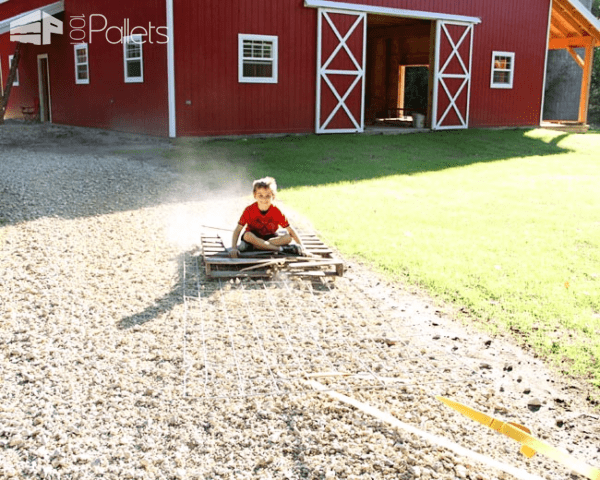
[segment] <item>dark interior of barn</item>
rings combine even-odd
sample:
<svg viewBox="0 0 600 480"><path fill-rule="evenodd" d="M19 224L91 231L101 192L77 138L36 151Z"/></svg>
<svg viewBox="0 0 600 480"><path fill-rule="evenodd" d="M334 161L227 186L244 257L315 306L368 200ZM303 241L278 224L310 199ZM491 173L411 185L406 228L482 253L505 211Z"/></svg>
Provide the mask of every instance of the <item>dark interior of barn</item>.
<svg viewBox="0 0 600 480"><path fill-rule="evenodd" d="M430 102L429 86L430 82L431 46L431 21L382 15L367 15L367 51L365 97L365 124L392 127L424 127L427 116Z"/></svg>

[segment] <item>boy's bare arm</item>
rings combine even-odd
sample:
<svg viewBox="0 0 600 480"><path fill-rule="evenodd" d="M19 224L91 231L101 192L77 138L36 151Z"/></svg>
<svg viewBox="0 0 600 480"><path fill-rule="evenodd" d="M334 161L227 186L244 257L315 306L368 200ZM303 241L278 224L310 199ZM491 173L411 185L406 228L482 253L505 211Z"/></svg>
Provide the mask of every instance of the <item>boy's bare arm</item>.
<svg viewBox="0 0 600 480"><path fill-rule="evenodd" d="M302 251L303 254L307 254L306 249L303 244L302 241L297 233L294 228L290 225L290 226L286 227L286 229L295 242L301 247Z"/></svg>
<svg viewBox="0 0 600 480"><path fill-rule="evenodd" d="M237 243L241 232L243 228L243 226L238 224L234 230L232 235L232 239L231 248L229 255L234 258L238 256L239 252L237 248Z"/></svg>

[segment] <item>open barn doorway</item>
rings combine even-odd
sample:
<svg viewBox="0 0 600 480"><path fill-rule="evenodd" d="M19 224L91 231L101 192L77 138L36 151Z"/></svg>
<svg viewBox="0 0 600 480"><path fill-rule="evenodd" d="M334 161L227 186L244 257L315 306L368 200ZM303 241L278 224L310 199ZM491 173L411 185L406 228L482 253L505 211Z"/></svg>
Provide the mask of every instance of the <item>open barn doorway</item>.
<svg viewBox="0 0 600 480"><path fill-rule="evenodd" d="M365 123L367 127L404 128L427 127L431 109L432 59L432 21L383 15L369 14L367 18L367 50L365 96Z"/></svg>

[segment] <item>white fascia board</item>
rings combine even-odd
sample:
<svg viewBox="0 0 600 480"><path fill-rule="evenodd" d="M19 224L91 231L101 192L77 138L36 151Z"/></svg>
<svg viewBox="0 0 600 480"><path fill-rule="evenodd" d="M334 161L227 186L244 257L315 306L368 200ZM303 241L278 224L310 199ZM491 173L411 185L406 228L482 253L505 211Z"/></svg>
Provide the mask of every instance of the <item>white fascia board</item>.
<svg viewBox="0 0 600 480"><path fill-rule="evenodd" d="M173 0L166 0L166 13L168 34L169 36L167 46L167 71L168 93L168 118L169 138L176 138L176 110L175 63L174 30L174 9Z"/></svg>
<svg viewBox="0 0 600 480"><path fill-rule="evenodd" d="M477 24L481 23L481 19L476 17L448 14L443 13L401 9L359 4L355 4L326 0L304 0L305 7L314 8L322 8L355 11L365 12L371 14L376 14L428 20L441 20L466 23L471 24Z"/></svg>
<svg viewBox="0 0 600 480"><path fill-rule="evenodd" d="M589 21L596 30L596 38L600 37L600 20L595 17L582 3L577 0L566 0L588 21Z"/></svg>
<svg viewBox="0 0 600 480"><path fill-rule="evenodd" d="M42 7L28 11L7 19L0 20L0 35L4 34L10 31L11 23L19 20L19 19L38 11L39 10L48 14L49 15L55 15L64 11L64 0L60 0L60 1L52 3Z"/></svg>

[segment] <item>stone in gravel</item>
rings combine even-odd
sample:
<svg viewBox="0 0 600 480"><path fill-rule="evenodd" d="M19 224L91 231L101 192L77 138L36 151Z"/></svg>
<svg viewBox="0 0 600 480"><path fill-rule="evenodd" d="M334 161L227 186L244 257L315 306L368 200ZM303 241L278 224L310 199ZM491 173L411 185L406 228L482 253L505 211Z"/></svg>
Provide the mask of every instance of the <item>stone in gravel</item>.
<svg viewBox="0 0 600 480"><path fill-rule="evenodd" d="M411 466L410 469L412 473L415 478L420 478L421 476L421 471L420 467L416 466Z"/></svg>
<svg viewBox="0 0 600 480"><path fill-rule="evenodd" d="M527 405L530 410L535 412L541 409L542 403L538 398L533 398L528 401Z"/></svg>

